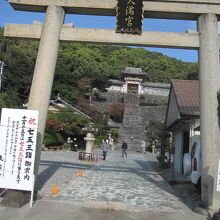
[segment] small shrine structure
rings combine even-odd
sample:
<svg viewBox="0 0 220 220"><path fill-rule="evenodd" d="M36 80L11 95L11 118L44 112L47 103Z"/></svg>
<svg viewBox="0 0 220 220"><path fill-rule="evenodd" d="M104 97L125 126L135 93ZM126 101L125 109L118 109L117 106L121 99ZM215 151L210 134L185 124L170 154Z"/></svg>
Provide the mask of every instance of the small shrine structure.
<svg viewBox="0 0 220 220"><path fill-rule="evenodd" d="M115 92L128 93L142 95L147 95L164 96L168 97L169 95L170 88L170 84L164 83L157 83L149 82L149 79L146 73L142 71L142 68L126 67L124 72L123 70L122 73L122 80L111 79L109 80L110 86L110 87L106 89L110 92Z"/></svg>
<svg viewBox="0 0 220 220"><path fill-rule="evenodd" d="M129 93L142 94L143 92L143 86L141 85L142 81L146 78L146 73L142 72L142 69L140 68L126 67L125 71L122 72L124 76L125 83L124 88L124 93Z"/></svg>

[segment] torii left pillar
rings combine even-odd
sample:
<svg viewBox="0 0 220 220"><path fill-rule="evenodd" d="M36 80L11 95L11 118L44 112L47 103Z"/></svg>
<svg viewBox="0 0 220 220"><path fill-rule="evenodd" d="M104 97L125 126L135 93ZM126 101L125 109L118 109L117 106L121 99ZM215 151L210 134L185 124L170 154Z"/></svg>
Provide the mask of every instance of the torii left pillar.
<svg viewBox="0 0 220 220"><path fill-rule="evenodd" d="M59 40L60 36L61 28L64 22L65 13L62 7L58 6L48 6L46 12L46 16L45 21L43 25L38 53L36 62L34 72L30 94L28 104L28 109L33 110L39 110L39 125L38 129L37 142L35 164L35 168L34 173L37 177L40 158L41 150L45 127L48 109L51 93L56 64L59 46Z"/></svg>

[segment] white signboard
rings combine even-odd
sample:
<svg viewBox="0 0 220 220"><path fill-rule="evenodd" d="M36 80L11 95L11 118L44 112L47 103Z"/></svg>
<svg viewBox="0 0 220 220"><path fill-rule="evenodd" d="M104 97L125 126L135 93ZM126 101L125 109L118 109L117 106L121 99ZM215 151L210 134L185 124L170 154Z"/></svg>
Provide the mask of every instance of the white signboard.
<svg viewBox="0 0 220 220"><path fill-rule="evenodd" d="M31 110L17 109L11 109L3 108L2 111L0 127L0 188L14 189L32 191L34 184L34 177L33 173L34 169L35 154L36 144L37 131L38 119L38 111Z"/></svg>
<svg viewBox="0 0 220 220"><path fill-rule="evenodd" d="M220 158L219 161L218 171L217 182L217 186L216 191L220 191Z"/></svg>

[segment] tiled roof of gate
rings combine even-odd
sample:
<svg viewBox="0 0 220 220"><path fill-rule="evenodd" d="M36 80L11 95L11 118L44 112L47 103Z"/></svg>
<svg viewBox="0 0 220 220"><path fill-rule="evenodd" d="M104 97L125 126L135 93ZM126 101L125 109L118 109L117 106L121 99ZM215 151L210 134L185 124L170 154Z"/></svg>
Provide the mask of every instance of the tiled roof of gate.
<svg viewBox="0 0 220 220"><path fill-rule="evenodd" d="M199 81L197 80L172 80L172 87L173 87L176 98L176 99L180 114L182 115L189 116L199 116L200 114L200 107L199 88Z"/></svg>
<svg viewBox="0 0 220 220"><path fill-rule="evenodd" d="M144 74L146 73L142 72L142 68L127 67L126 67L125 71L123 71L121 72L125 74L138 75L146 75Z"/></svg>

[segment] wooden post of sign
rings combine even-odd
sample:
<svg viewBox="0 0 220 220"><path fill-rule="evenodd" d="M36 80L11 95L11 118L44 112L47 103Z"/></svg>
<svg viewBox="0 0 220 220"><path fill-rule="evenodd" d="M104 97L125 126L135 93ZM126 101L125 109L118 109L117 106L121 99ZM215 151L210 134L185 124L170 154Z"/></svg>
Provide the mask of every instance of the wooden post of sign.
<svg viewBox="0 0 220 220"><path fill-rule="evenodd" d="M33 204L34 191L35 185L35 175L33 175L33 182L32 183L33 185L31 193L30 204L30 208L32 208Z"/></svg>

